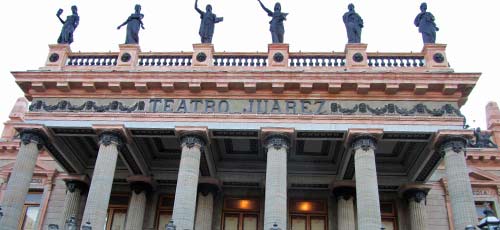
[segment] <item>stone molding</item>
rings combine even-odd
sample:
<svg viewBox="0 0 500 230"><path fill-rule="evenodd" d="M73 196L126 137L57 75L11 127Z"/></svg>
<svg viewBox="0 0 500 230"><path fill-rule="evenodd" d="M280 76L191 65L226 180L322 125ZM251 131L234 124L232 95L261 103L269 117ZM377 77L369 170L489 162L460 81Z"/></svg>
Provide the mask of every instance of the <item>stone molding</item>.
<svg viewBox="0 0 500 230"><path fill-rule="evenodd" d="M426 200L427 195L427 191L420 189L410 189L406 191L405 190L404 197L409 201L411 201L412 200L418 203L419 203L424 200Z"/></svg>
<svg viewBox="0 0 500 230"><path fill-rule="evenodd" d="M120 134L120 133L113 131L105 131L99 134L99 144L101 144L105 146L109 146L110 144L114 144L118 146L124 145L123 144L123 140L121 135Z"/></svg>
<svg viewBox="0 0 500 230"><path fill-rule="evenodd" d="M364 134L362 135L361 135L354 137L351 143L352 143L352 147L355 151L356 150L361 148L363 151L374 150L376 149L377 139L373 136L368 134Z"/></svg>
<svg viewBox="0 0 500 230"><path fill-rule="evenodd" d="M40 130L34 129L28 129L20 131L20 135L21 143L25 145L27 145L31 143L33 143L37 144L38 149L41 150L47 142L46 137Z"/></svg>
<svg viewBox="0 0 500 230"><path fill-rule="evenodd" d="M356 196L356 192L355 187L345 186L343 187L338 187L334 188L332 192L334 196L338 199L341 199L348 200L355 197Z"/></svg>
<svg viewBox="0 0 500 230"><path fill-rule="evenodd" d="M439 150L443 157L445 155L447 150L450 149L454 152L458 154L463 152L465 155L465 150L468 142L466 138L461 136L448 136L450 137L445 137L438 146L439 146Z"/></svg>
<svg viewBox="0 0 500 230"><path fill-rule="evenodd" d="M284 148L288 150L290 145L290 140L288 136L284 134L276 133L268 135L265 139L265 145L267 149L273 148L277 150Z"/></svg>
<svg viewBox="0 0 500 230"><path fill-rule="evenodd" d="M204 147L205 145L205 140L201 136L194 134L186 134L180 138L181 146L185 146L188 148L192 148L196 146L200 148L200 149Z"/></svg>

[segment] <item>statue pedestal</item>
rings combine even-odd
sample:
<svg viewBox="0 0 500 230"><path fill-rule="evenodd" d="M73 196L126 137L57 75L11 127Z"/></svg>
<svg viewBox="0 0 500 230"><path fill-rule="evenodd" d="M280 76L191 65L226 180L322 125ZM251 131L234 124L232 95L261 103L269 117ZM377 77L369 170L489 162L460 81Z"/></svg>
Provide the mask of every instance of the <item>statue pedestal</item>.
<svg viewBox="0 0 500 230"><path fill-rule="evenodd" d="M139 56L139 54L141 51L140 46L137 44L120 44L119 47L120 51L118 56L117 65L119 67L126 67L133 68L138 65L137 64Z"/></svg>
<svg viewBox="0 0 500 230"><path fill-rule="evenodd" d="M268 65L272 67L288 67L289 53L289 44L275 43L268 45Z"/></svg>
<svg viewBox="0 0 500 230"><path fill-rule="evenodd" d="M425 64L427 68L436 68L441 69L445 68L447 69L449 68L449 64L446 57L446 44L424 44L424 46L422 52L424 55L425 60Z"/></svg>
<svg viewBox="0 0 500 230"><path fill-rule="evenodd" d="M49 45L49 54L47 58L45 67L40 68L42 69L47 70L61 70L65 66L68 55L71 53L71 49L69 44L53 44Z"/></svg>
<svg viewBox="0 0 500 230"><path fill-rule="evenodd" d="M359 43L349 43L345 45L346 63L346 67L349 68L368 68L368 59L366 51L367 47L367 44Z"/></svg>
<svg viewBox="0 0 500 230"><path fill-rule="evenodd" d="M192 66L212 66L213 64L214 44L202 43L200 44L193 44L193 50L192 62Z"/></svg>

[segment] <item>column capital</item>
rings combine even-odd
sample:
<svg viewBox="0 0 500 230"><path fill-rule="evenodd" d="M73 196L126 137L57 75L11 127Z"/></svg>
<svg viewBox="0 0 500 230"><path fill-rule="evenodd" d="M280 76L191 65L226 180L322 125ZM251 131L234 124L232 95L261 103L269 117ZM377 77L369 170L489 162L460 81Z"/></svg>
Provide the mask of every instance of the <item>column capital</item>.
<svg viewBox="0 0 500 230"><path fill-rule="evenodd" d="M111 131L105 131L101 132L98 136L99 140L99 144L102 145L109 146L110 144L114 144L118 146L120 146L123 144L123 140L122 136L119 132L110 130Z"/></svg>
<svg viewBox="0 0 500 230"><path fill-rule="evenodd" d="M439 150L443 156L450 150L458 154L461 153L465 153L465 149L467 145L467 140L465 137L461 136L445 136L438 145Z"/></svg>
<svg viewBox="0 0 500 230"><path fill-rule="evenodd" d="M355 187L349 186L341 186L333 188L332 192L334 196L338 199L341 199L348 200L355 197L356 193L356 191Z"/></svg>
<svg viewBox="0 0 500 230"><path fill-rule="evenodd" d="M184 135L180 138L181 146L185 146L188 148L192 148L196 146L200 148L202 148L204 147L206 143L205 139L201 136L196 134L187 134L185 135Z"/></svg>
<svg viewBox="0 0 500 230"><path fill-rule="evenodd" d="M67 191L73 193L77 190L75 189L79 189L81 194L85 193L88 189L88 184L82 181L76 180L67 180L66 183Z"/></svg>
<svg viewBox="0 0 500 230"><path fill-rule="evenodd" d="M369 134L363 134L355 137L351 140L351 145L353 149L362 149L363 151L374 150L376 149L377 142L377 138Z"/></svg>
<svg viewBox="0 0 500 230"><path fill-rule="evenodd" d="M414 189L409 189L404 192L404 197L409 201L414 201L418 203L419 203L424 200L426 200L426 198L428 193L429 192L424 189L412 188Z"/></svg>
<svg viewBox="0 0 500 230"><path fill-rule="evenodd" d="M144 191L149 192L153 191L156 185L155 182L152 177L145 176L139 175L133 175L135 176L130 176L126 179L128 182L132 191L138 194Z"/></svg>
<svg viewBox="0 0 500 230"><path fill-rule="evenodd" d="M32 143L36 143L38 148L40 151L47 142L47 139L45 135L41 130L35 129L24 129L20 131L20 135L21 143L25 145Z"/></svg>
<svg viewBox="0 0 500 230"><path fill-rule="evenodd" d="M278 150L282 148L289 149L290 145L290 139L287 134L281 133L273 133L268 135L267 135L265 139L265 145L267 149L273 148Z"/></svg>

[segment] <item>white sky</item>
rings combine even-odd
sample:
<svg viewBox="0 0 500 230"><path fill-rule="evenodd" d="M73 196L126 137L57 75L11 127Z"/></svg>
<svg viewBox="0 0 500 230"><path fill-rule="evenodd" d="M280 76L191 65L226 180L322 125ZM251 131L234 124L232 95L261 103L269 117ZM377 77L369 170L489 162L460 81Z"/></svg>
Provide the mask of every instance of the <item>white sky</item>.
<svg viewBox="0 0 500 230"><path fill-rule="evenodd" d="M135 3L141 4L146 29L140 32L140 43L143 51L191 51L193 43L199 43L198 30L200 19L193 7L195 1L181 0L145 0L141 1L121 0L87 0L83 1L67 0L16 0L3 2L1 15L2 31L0 38L0 89L2 101L0 108L0 121L7 121L10 110L18 97L24 96L9 71L35 70L44 65L48 52L48 45L56 42L62 26L55 15L59 8L64 9L63 18L71 13L70 5L77 5L80 17L80 24L74 35L75 41L72 45L72 51L92 52L118 51L118 44L123 43L125 38L125 28L119 31L115 29L133 12ZM368 51L393 52L419 52L422 48L421 36L412 21L419 12L420 1L398 0L354 1L336 0L282 0L282 11L289 13L285 26L285 42L290 44L291 51L343 51L347 40L344 25L341 18L346 11L348 3L354 3L358 12L364 20L365 27L362 34L362 42L368 44ZM488 101L500 102L499 73L497 69L500 62L497 58L500 53L500 35L498 21L500 2L492 0L460 1L443 0L437 1L428 1L428 11L434 14L438 27L437 42L448 44L447 55L452 67L458 72L483 72L482 76L462 110L471 126L486 127L484 108ZM199 6L203 9L208 4L212 4L214 13L224 17L224 22L217 24L213 41L216 51L257 51L266 52L271 39L269 31L269 18L261 8L256 0L199 0ZM273 7L275 1L262 0L269 9Z"/></svg>

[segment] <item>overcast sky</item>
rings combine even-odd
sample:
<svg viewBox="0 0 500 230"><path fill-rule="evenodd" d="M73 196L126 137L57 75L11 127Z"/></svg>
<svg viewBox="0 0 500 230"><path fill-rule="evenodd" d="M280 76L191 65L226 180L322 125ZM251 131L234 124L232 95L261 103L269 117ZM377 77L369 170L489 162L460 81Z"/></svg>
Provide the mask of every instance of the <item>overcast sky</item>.
<svg viewBox="0 0 500 230"><path fill-rule="evenodd" d="M80 17L80 24L74 35L75 41L71 46L72 50L85 52L94 51L101 52L118 51L118 44L123 43L125 39L125 27L120 30L115 29L133 12L135 3L141 4L146 30L140 31L140 43L142 51L191 51L193 43L199 43L198 30L200 19L193 7L195 1L181 0L148 0L144 1L118 0L87 0L83 1L65 0L17 0L4 1L0 18L2 23L0 63L0 89L2 101L0 108L0 121L6 121L10 111L17 98L24 95L15 82L9 71L35 70L44 65L48 51L48 44L56 43L62 26L56 16L58 8L64 9L63 18L70 14L72 5L77 5ZM362 42L368 44L368 51L393 52L419 52L422 48L421 36L412 21L419 12L420 1L398 0L355 1L335 0L281 0L282 11L289 13L285 26L285 42L290 44L291 51L343 51L347 40L342 16L347 10L347 5L352 2L363 19L365 26L362 33ZM458 72L483 72L482 76L469 98L468 103L460 109L466 116L470 125L485 127L485 115L484 108L488 101L500 101L499 74L500 54L499 11L499 1L489 0L463 1L439 0L441 1L428 1L428 11L434 14L438 27L437 42L448 44L447 55L452 67ZM200 0L199 4L202 9L208 4L212 4L214 13L225 18L222 23L217 24L213 41L216 51L257 51L266 52L271 39L268 22L270 18L260 7L257 0ZM262 0L269 9L273 7L275 1Z"/></svg>

